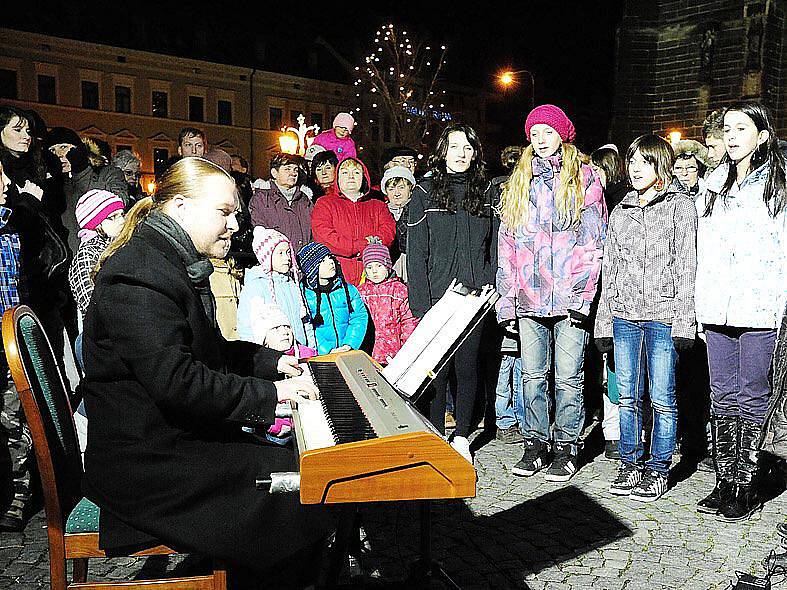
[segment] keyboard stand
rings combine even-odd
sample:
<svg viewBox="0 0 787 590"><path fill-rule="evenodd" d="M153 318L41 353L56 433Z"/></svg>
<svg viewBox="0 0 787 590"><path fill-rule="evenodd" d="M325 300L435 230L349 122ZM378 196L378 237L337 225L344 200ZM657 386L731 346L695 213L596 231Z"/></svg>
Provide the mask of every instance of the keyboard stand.
<svg viewBox="0 0 787 590"><path fill-rule="evenodd" d="M412 588L425 588L440 587L461 590L459 586L452 580L439 563L432 558L431 535L431 510L432 504L431 500L419 501L420 529L420 558L411 565L411 570L406 582Z"/></svg>

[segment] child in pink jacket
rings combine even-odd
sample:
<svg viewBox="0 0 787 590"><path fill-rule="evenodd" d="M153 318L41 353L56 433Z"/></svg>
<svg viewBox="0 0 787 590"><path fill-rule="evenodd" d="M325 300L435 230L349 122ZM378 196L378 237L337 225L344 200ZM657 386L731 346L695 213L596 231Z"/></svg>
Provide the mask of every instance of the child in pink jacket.
<svg viewBox="0 0 787 590"><path fill-rule="evenodd" d="M358 288L361 297L368 309L374 323L375 337L372 358L385 366L398 352L417 326L418 321L409 308L407 287L392 271L393 265L390 253L387 247L382 244L372 243L363 250L362 259L364 266L365 280Z"/></svg>
<svg viewBox="0 0 787 590"><path fill-rule="evenodd" d="M315 138L313 144L319 145L335 153L340 163L345 159L350 157L357 158L357 152L355 143L351 136L355 123L354 119L350 113L342 112L335 117L331 129L322 132Z"/></svg>

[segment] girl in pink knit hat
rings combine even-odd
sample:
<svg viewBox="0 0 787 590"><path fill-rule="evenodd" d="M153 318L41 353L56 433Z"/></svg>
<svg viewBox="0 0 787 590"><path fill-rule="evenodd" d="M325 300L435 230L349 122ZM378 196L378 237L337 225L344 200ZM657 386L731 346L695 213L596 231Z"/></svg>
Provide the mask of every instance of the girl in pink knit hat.
<svg viewBox="0 0 787 590"><path fill-rule="evenodd" d="M113 239L119 234L124 222L124 204L120 197L106 190L94 189L85 193L77 202L75 211L80 230L79 235L81 243L69 269L69 283L79 310L83 315L86 311L93 291L94 284L91 274L101 255Z"/></svg>
<svg viewBox="0 0 787 590"><path fill-rule="evenodd" d="M497 305L497 321L508 330L519 334L523 374L522 400L516 400L522 409L520 429L525 439L523 457L511 470L516 476L531 476L545 468L547 481L568 481L578 470L578 439L584 420L583 380L584 376L583 360L589 337L587 320L599 277L607 217L600 180L590 167L582 162L579 151L573 144L576 134L573 123L559 107L547 104L534 108L527 117L525 127L530 144L523 152L510 177L502 186L498 251L497 291L502 295ZM554 366L555 410L554 427L550 428L549 374Z"/></svg>
<svg viewBox="0 0 787 590"><path fill-rule="evenodd" d="M335 153L340 163L347 158L357 158L357 152L354 140L350 137L353 131L355 125L355 121L351 114L346 112L341 112L334 118L331 129L321 132L315 139L313 144L319 145Z"/></svg>

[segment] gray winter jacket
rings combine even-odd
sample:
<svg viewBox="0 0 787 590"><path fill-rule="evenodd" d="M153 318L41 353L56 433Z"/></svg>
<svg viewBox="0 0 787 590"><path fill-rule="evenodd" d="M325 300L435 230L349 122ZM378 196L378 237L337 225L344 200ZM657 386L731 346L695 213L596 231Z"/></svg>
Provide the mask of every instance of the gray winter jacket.
<svg viewBox="0 0 787 590"><path fill-rule="evenodd" d="M612 337L612 316L630 320L660 321L672 324L672 337L694 338L696 331L694 307L697 213L693 199L684 193L680 185L675 181L666 191L643 206L639 206L639 197L637 191L630 191L610 215L602 263L602 288L595 326L595 338Z"/></svg>

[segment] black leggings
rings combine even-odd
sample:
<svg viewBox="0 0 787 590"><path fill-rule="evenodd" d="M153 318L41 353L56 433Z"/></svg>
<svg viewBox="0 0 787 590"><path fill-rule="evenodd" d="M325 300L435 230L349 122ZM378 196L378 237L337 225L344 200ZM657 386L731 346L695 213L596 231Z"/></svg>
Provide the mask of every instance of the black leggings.
<svg viewBox="0 0 787 590"><path fill-rule="evenodd" d="M479 355L484 329L484 325L482 321L468 336L461 346L457 349L452 358L434 379L433 386L435 394L429 406L430 421L441 433L445 433L445 421L446 399L448 388L450 382L456 397L455 408L456 425L455 436L467 437L472 429L472 423L477 393L480 381Z"/></svg>

